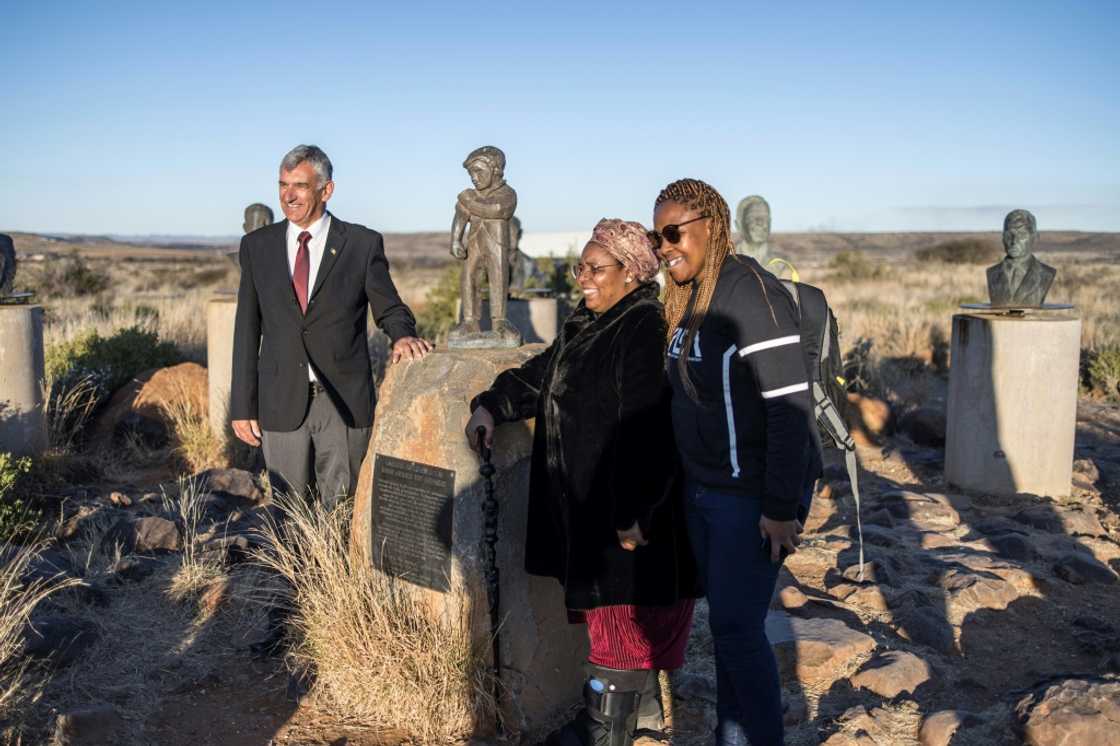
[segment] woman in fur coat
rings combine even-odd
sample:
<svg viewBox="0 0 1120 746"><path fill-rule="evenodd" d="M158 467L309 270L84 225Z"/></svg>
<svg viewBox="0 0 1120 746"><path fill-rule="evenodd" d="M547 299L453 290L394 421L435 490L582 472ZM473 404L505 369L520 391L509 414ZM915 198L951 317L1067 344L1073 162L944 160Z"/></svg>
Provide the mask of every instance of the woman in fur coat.
<svg viewBox="0 0 1120 746"><path fill-rule="evenodd" d="M657 671L682 666L696 592L694 563L686 538L677 453L673 438L665 364L666 326L655 280L659 265L646 230L638 223L606 218L598 223L573 272L585 296L549 347L518 368L505 371L472 402L467 434L474 447L479 426L489 446L494 426L535 417L526 542L526 571L559 579L571 620L587 624L591 648L583 709L572 722L549 737L549 744L580 746L596 743L627 746L638 729L661 729L661 705Z"/></svg>

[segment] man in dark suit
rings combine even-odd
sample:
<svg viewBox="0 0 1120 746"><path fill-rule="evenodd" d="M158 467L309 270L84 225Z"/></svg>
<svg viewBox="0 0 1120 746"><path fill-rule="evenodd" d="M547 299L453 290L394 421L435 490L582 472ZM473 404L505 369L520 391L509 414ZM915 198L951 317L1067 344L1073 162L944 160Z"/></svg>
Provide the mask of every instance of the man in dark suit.
<svg viewBox="0 0 1120 746"><path fill-rule="evenodd" d="M314 485L328 507L353 492L369 439L374 413L375 395L367 346L367 307L372 308L375 323L393 339L392 361L419 359L431 350L431 344L416 337L414 316L399 296L391 279L381 234L360 225L343 222L325 210L334 189L331 161L319 147L300 145L286 155L280 165L279 197L286 220L256 230L243 237L239 253L241 277L236 317L230 409L233 429L238 438L253 446L261 445L273 485L303 495Z"/></svg>

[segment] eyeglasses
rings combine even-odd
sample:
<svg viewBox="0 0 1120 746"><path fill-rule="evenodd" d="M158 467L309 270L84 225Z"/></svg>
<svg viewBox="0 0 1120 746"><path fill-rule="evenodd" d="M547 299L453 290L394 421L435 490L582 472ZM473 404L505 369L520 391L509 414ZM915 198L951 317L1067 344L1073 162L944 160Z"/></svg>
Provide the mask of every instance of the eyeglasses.
<svg viewBox="0 0 1120 746"><path fill-rule="evenodd" d="M660 232L655 230L647 232L647 236L651 242L654 251L658 251L661 247L664 240L671 244L677 244L681 238L680 228L690 223L712 217L706 213L697 217L678 224L671 224L664 227Z"/></svg>
<svg viewBox="0 0 1120 746"><path fill-rule="evenodd" d="M597 265L585 264L581 262L570 266L570 273L574 280L578 280L586 270L590 270L593 277L599 277L607 269L613 266L623 267L624 265L620 262L616 262L612 264L602 265Z"/></svg>

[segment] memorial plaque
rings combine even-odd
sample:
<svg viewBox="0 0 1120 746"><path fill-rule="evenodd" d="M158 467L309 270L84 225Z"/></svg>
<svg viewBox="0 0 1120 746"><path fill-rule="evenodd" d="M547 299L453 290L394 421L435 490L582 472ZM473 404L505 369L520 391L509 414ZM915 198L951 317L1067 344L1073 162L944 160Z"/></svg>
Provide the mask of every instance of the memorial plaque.
<svg viewBox="0 0 1120 746"><path fill-rule="evenodd" d="M446 592L449 587L452 529L454 482L455 472L421 463L375 454L372 495L371 556L378 570L430 589Z"/></svg>

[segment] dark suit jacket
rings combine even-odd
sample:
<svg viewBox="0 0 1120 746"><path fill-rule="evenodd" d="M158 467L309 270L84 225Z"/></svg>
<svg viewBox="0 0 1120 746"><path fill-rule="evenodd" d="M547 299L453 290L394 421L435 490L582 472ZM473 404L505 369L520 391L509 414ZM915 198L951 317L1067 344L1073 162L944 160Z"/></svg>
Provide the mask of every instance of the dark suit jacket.
<svg viewBox="0 0 1120 746"><path fill-rule="evenodd" d="M323 257L310 294L306 316L301 312L291 280L286 245L287 220L266 226L243 237L239 251L241 276L236 317L230 408L231 419L258 419L262 430L287 431L297 429L304 419L309 399L307 366L311 364L318 378L331 395L349 427L370 427L373 419L375 396L367 346L367 304L379 326L394 341L415 334L415 320L409 308L402 302L391 279L381 234L361 225L345 223L332 215Z"/></svg>
<svg viewBox="0 0 1120 746"><path fill-rule="evenodd" d="M1011 288L1006 260L987 269L987 278L991 305L996 306L1037 306L1041 305L1056 275L1056 270L1040 261L1032 255L1027 262L1027 268L1018 288Z"/></svg>

